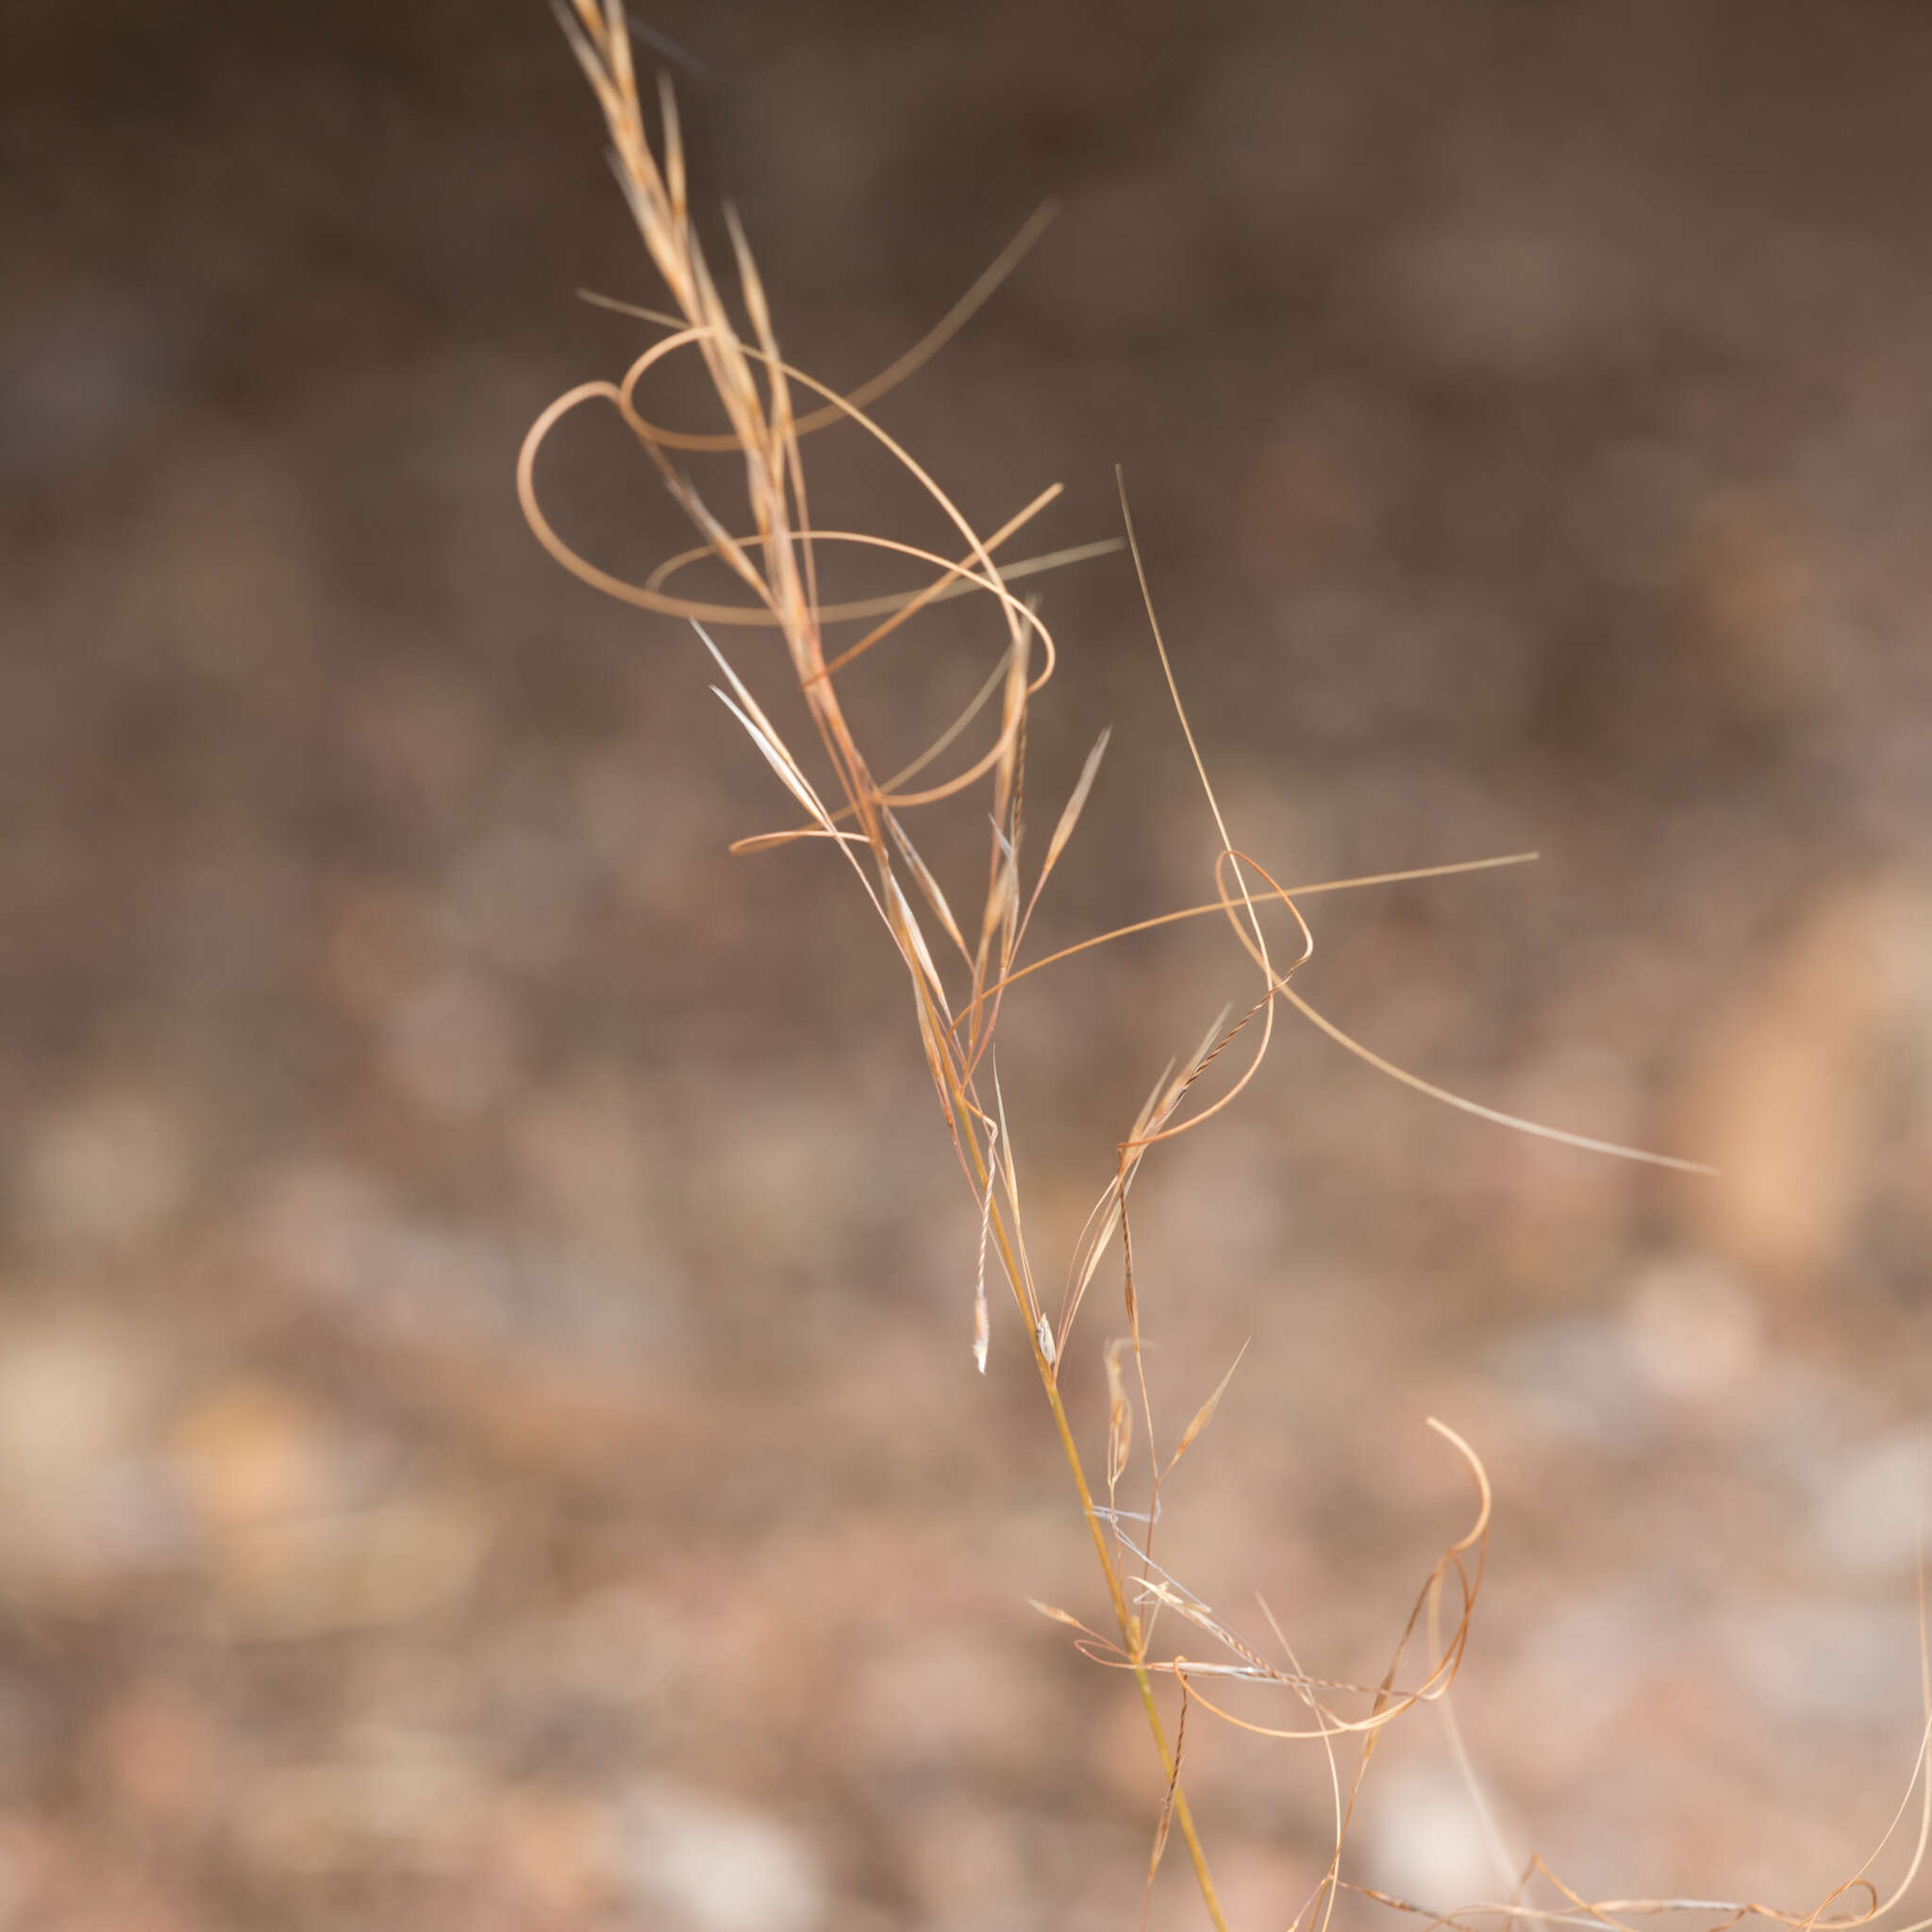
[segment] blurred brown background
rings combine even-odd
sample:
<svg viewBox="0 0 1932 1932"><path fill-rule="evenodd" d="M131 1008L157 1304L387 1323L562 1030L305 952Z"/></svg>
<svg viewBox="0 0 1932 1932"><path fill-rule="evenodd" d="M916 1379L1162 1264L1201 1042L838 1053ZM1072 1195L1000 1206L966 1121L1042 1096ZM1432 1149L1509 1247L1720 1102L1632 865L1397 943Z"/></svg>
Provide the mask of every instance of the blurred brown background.
<svg viewBox="0 0 1932 1932"><path fill-rule="evenodd" d="M638 332L571 291L652 297L575 70L541 6L72 7L8 8L0 701L5 1273L0 1306L0 1926L67 1932L437 1927L586 1932L1062 1932L1133 1924L1158 1782L1123 1685L1076 1659L1024 1596L1104 1610L1010 1318L981 1383L967 1355L975 1218L935 1119L894 964L822 852L724 857L787 811L679 627L600 603L540 556L509 490L523 426L554 391L626 360ZM1701 1184L1536 1144L1421 1102L1294 1028L1241 1111L1147 1171L1138 1226L1170 1432L1252 1335L1235 1388L1171 1492L1167 1560L1244 1627L1261 1588L1315 1670L1378 1674L1414 1587L1468 1507L1430 1411L1481 1446L1499 1488L1490 1579L1457 1706L1508 1838L1591 1895L1690 1891L1809 1907L1865 1857L1904 1790L1919 1726L1913 1558L1932 1339L1932 663L1923 630L1932 579L1932 19L1907 5L777 6L654 12L679 57L701 200L738 200L796 360L850 385L919 335L1048 193L1062 217L993 306L884 415L988 523L1064 478L1041 544L1112 533L1111 464L1124 462L1195 721L1242 843L1293 880L1540 847L1534 870L1321 901L1308 997L1384 1053L1494 1105L1718 1162ZM1101 722L1117 739L1042 941L1207 897L1214 844L1118 558L1047 582L1067 670L1041 714L1035 782L1057 800ZM1142 939L1039 981L1012 1009L1004 1072L1041 1241L1070 1237L1146 1086L1246 982L1222 931ZM1325 1857L1328 1792L1319 1757L1241 1748L1195 1725L1193 1794L1241 1925L1284 1926ZM1441 1906L1495 1887L1432 1715L1392 1738L1365 1800L1355 1875ZM548 458L559 515L603 556L643 565L688 541L643 467L590 426ZM977 682L991 634L951 615L889 674L921 725ZM907 497L824 439L827 487L891 526ZM1094 1453L1105 1277L1068 1374ZM1199 1923L1173 1857L1154 1922Z"/></svg>

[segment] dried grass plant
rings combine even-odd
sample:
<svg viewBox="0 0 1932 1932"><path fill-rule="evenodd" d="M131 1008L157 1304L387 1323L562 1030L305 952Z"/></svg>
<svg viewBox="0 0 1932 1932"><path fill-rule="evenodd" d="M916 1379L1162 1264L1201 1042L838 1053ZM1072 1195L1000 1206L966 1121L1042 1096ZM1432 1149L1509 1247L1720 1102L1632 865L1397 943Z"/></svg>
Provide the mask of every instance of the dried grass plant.
<svg viewBox="0 0 1932 1932"><path fill-rule="evenodd" d="M616 599L695 625L724 680L715 689L802 815L793 825L737 842L737 853L810 840L834 843L905 967L911 1010L944 1124L978 1215L971 1345L982 1373L993 1340L988 1274L1005 1282L1090 1541L1111 1624L1102 1632L1062 1607L1040 1605L1085 1656L1130 1678L1165 1780L1147 1867L1147 1888L1176 1832L1210 1924L1228 1925L1184 1775L1188 1727L1209 1717L1270 1738L1311 1743L1324 1753L1333 1798L1333 1854L1293 1927L1325 1927L1344 1890L1457 1927L1492 1918L1620 1928L1643 1916L1690 1911L1721 1924L1750 1917L1796 1927L1869 1924L1905 1895L1932 1831L1932 1788L1923 1779L1932 1724L1932 1676L1921 1663L1929 1724L1884 1850L1921 1793L1912 1871L1882 1900L1864 1867L1811 1910L1683 1898L1587 1901L1533 1857L1496 1901L1439 1914L1352 1883L1342 1858L1363 1778L1384 1729L1422 1705L1439 1708L1466 1770L1449 1703L1481 1582L1491 1491L1476 1450L1441 1420L1429 1424L1468 1467L1474 1517L1426 1574L1380 1681L1357 1686L1311 1676L1264 1604L1265 1638L1245 1639L1156 1557L1163 1482L1208 1427L1234 1367L1171 1438L1158 1432L1134 1257L1129 1196L1149 1153L1212 1122L1257 1074L1283 1006L1384 1074L1482 1119L1599 1154L1694 1171L1697 1164L1529 1123L1444 1091L1357 1042L1307 1003L1291 982L1315 942L1299 903L1326 892L1520 862L1534 854L1287 887L1236 842L1193 736L1121 496L1157 654L1220 844L1213 898L1024 961L1032 918L1074 834L1108 745L1096 741L1027 875L1025 761L1029 715L1056 669L1054 638L1012 585L1029 574L1121 546L1108 543L1003 565L997 557L1059 491L1046 490L991 532L977 531L922 462L868 414L867 405L923 363L991 293L1040 230L1030 224L931 335L870 383L842 395L786 361L746 238L727 210L738 313L708 268L692 217L675 102L663 84L654 146L620 0L571 0L558 13L606 120L616 175L671 303L668 311L626 310L661 331L619 379L589 381L557 399L533 425L519 458L518 491L533 532L560 564ZM1115 1170L1051 1296L1027 1240L1019 1172L993 1056L1001 1014L1016 983L1074 953L1177 920L1224 917L1256 974L1249 1009L1221 1019L1153 1089L1119 1146ZM592 402L614 409L703 540L635 584L600 568L569 546L545 516L534 479L541 447L561 419ZM988 599L994 660L974 700L914 758L879 777L841 696L874 650L941 600ZM811 520L802 446L809 434L839 425L873 439L958 533L951 556L875 531L820 527ZM1060 1374L1080 1315L1104 1272L1118 1293L1122 1333L1102 1344L1108 1399L1105 1442L1091 1470L1062 1399ZM748 625L779 633L814 743L791 744L709 632ZM636 400L642 379L671 358L694 354L728 425L722 433L689 434L646 420ZM984 871L962 915L913 839L917 816L948 810L991 826ZM819 595L820 555L854 545L918 566L919 589L865 602L827 604ZM736 458L748 525L714 510L683 467L691 456ZM668 588L677 573L708 557L744 587L741 603L698 601ZM1266 1724L1230 1706L1236 1693L1271 1697L1279 1708ZM1279 952L1263 913L1286 917L1291 943Z"/></svg>

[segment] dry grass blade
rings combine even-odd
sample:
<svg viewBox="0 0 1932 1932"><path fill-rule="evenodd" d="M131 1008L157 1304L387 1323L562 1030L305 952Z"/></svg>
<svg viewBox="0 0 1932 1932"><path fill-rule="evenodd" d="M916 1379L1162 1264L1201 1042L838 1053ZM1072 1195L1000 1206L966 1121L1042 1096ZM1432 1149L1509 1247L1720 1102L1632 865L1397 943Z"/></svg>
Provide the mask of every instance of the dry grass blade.
<svg viewBox="0 0 1932 1932"><path fill-rule="evenodd" d="M972 566L971 558L959 561L925 588L910 595L863 637L839 654L826 665L824 675L831 675L848 667L925 608L969 577ZM1062 494L1062 486L1055 483L982 541L988 555L999 548L1024 525ZM1002 575L1011 577L1010 569Z"/></svg>
<svg viewBox="0 0 1932 1932"><path fill-rule="evenodd" d="M1224 898L1172 911L1119 926L1069 945L1016 970L982 991L981 1001L993 998L1016 983L1058 963L1120 940L1193 919L1229 914L1245 902ZM1250 895L1256 905L1389 884L1417 881L1534 862L1541 855L1531 852L1285 887Z"/></svg>
<svg viewBox="0 0 1932 1932"><path fill-rule="evenodd" d="M1057 206L1051 202L1043 204L934 328L883 370L847 392L846 401L861 408L900 385L943 347L1010 275L1057 216ZM587 290L576 291L585 303L673 329L681 325L678 319L659 310L622 301ZM740 445L732 436L658 430L658 439L668 446L694 452L735 453ZM843 420L841 410L829 406L798 417L791 429L798 440ZM668 123L675 115L675 105L668 87L662 91ZM682 194L682 164L679 151L676 189ZM567 30L575 25L566 18Z"/></svg>
<svg viewBox="0 0 1932 1932"><path fill-rule="evenodd" d="M944 573L923 588L819 606L818 618L822 625L918 614L919 609L985 591L989 587L966 560L947 560ZM1000 565L1001 580L1010 583L1119 553L1125 547L1120 539L1106 539L1064 547ZM656 593L676 575L716 555L709 543L683 550L658 563L638 588L643 592ZM776 628L782 621L774 613L760 608L732 606L729 617L705 621L730 622L752 627ZM839 541L886 547L858 532L815 529L810 535L817 543ZM1002 533L993 532L985 540L989 550L998 549ZM665 598L665 606L677 615L685 608L675 599ZM846 661L859 653L856 644L841 657ZM844 667L839 658L826 666L828 673ZM704 606L691 606L701 617Z"/></svg>
<svg viewBox="0 0 1932 1932"><path fill-rule="evenodd" d="M1707 1164L1569 1132L1503 1112L1443 1089L1385 1059L1332 1024L1283 981L1275 990L1316 1027L1347 1051L1389 1077L1448 1107L1539 1139L1617 1158L1689 1174L1710 1175L1717 1172Z"/></svg>
<svg viewBox="0 0 1932 1932"><path fill-rule="evenodd" d="M1715 1171L1705 1164L1552 1128L1471 1101L1413 1074L1378 1056L1319 1014L1287 983L1294 969L1279 974L1272 965L1257 911L1257 899L1240 874L1242 856L1235 847L1184 706L1153 602L1140 549L1134 535L1124 475L1120 479L1121 504L1146 613L1175 711L1223 845L1222 862L1233 866L1246 922L1234 919L1232 894L1221 894L1239 940L1260 969L1273 993L1282 998L1334 1041L1381 1073L1442 1104L1531 1136L1587 1151L1682 1172L1708 1174ZM1294 912L1307 942L1300 964L1312 953L1312 937L1294 907L1292 896L1271 878L1266 898L1281 900ZM1233 1097L1229 1096L1174 1132L1192 1127ZM1271 1038L1266 1030L1251 1074L1257 1070Z"/></svg>

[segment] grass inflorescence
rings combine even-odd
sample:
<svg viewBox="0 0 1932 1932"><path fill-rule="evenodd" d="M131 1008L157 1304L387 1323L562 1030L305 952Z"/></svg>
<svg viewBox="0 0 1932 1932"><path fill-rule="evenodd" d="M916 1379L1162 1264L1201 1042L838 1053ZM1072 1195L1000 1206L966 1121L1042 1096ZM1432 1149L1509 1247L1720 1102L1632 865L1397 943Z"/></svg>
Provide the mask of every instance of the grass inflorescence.
<svg viewBox="0 0 1932 1932"><path fill-rule="evenodd" d="M868 405L924 363L996 288L1045 225L1036 217L925 339L870 382L842 394L786 361L748 242L727 213L736 308L711 273L693 220L675 97L660 82L654 142L620 0L573 0L558 11L604 116L618 180L670 300L663 311L608 302L659 331L621 377L582 383L541 412L521 452L517 485L531 529L559 563L609 595L695 625L722 680L713 688L797 808L794 822L737 842L741 854L810 840L834 845L904 965L915 1025L944 1127L974 1203L971 1348L982 1373L994 1341L991 1280L1010 1298L1100 1575L1108 1628L1042 1604L1082 1654L1131 1679L1164 1780L1146 1879L1178 1835L1210 1923L1228 1924L1185 1779L1187 1732L1209 1717L1270 1738L1314 1743L1325 1754L1333 1802L1334 1852L1294 1925L1324 1926L1344 1890L1413 1913L1423 1907L1350 1884L1342 1856L1364 1775L1385 1727L1424 1704L1441 1709L1462 1757L1448 1702L1480 1587L1492 1497L1479 1455L1446 1423L1429 1423L1472 1478L1475 1512L1424 1580L1379 1682L1338 1684L1306 1673L1277 1618L1262 1604L1263 1636L1245 1637L1167 1569L1155 1551L1165 1480L1208 1427L1235 1365L1170 1439L1157 1429L1129 1209L1134 1185L1150 1152L1213 1121L1258 1074L1284 1006L1380 1072L1454 1108L1590 1152L1695 1172L1698 1164L1522 1120L1443 1090L1375 1054L1309 1006L1291 982L1316 941L1299 903L1328 892L1524 862L1533 853L1286 886L1236 841L1193 735L1122 495L1123 512L1158 658L1219 841L1214 896L1028 960L1025 948L1043 892L1068 853L1108 746L1102 732L1056 813L1038 864L1028 869L1027 721L1054 673L1058 647L1037 607L1013 588L1031 574L1122 548L1117 541L1002 562L1014 540L1059 493L1044 490L991 530L976 529L924 465L870 415ZM994 1057L1003 1008L1020 981L1074 955L1176 920L1224 917L1255 973L1246 1010L1221 1016L1155 1086L1118 1147L1114 1170L1051 1294L1027 1241L1022 1180ZM591 403L614 410L702 539L636 583L606 571L569 546L545 515L534 479L541 444L561 419ZM881 776L852 722L845 694L874 650L942 601L986 599L990 661L974 699L915 756ZM1896 1903L1909 1878L1883 1900L1861 1872L1809 1913L1690 1898L1585 1901L1534 1858L1517 1870L1498 1840L1499 1901L1428 1918L1465 1926L1494 1917L1609 1926L1664 1912L1863 1925ZM954 531L949 554L874 530L814 524L803 452L808 437L839 425L873 440ZM1120 1332L1102 1342L1108 1407L1104 1449L1092 1474L1062 1398L1059 1376L1082 1310L1104 1274L1118 1294ZM778 633L810 736L791 741L711 633L746 626ZM727 426L700 434L649 421L637 401L644 378L673 357L696 357ZM850 547L902 560L921 573L915 588L864 601L828 602L819 594L823 558ZM988 827L984 864L949 892L913 833L945 812ZM740 511L719 512L687 472L691 457L733 458ZM743 592L730 603L680 595L675 578L706 558L724 567ZM1228 1701L1241 1691L1274 1698L1277 1714L1264 1722ZM1288 918L1290 944L1278 952L1264 913ZM1922 1795L1921 1854L1932 1799Z"/></svg>

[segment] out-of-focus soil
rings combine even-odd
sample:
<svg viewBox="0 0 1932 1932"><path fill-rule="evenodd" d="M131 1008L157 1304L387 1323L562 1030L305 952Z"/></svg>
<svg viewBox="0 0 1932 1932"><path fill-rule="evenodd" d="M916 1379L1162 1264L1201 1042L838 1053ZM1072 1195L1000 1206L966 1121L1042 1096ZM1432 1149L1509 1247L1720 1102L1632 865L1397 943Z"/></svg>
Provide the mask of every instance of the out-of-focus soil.
<svg viewBox="0 0 1932 1932"><path fill-rule="evenodd" d="M678 625L599 602L528 541L509 484L523 427L555 391L624 364L640 330L572 294L654 295L570 57L541 7L62 8L33 0L9 32L1 601L0 1928L943 1932L1132 1925L1161 1786L1130 1696L1024 1601L1106 1612L1019 1335L997 1307L990 1375L970 1367L975 1216L931 1105L895 961L823 850L727 859L725 843L789 812ZM1488 1577L1456 1707L1512 1857L1540 1851L1585 1894L1760 1897L1803 1912L1858 1868L1903 1793L1921 1726L1914 1566L1932 1359L1932 20L1886 5L784 8L666 8L701 204L736 200L795 360L849 386L924 330L1047 194L1060 218L991 307L882 414L986 525L1063 478L1041 546L1114 534L1111 465L1124 462L1193 721L1241 844L1295 881L1537 847L1536 868L1309 902L1319 947L1297 987L1381 1053L1494 1107L1716 1163L1697 1182L1533 1142L1424 1102L1294 1026L1234 1113L1148 1167L1136 1197L1139 1283L1168 1438L1248 1340L1246 1361L1167 1495L1163 1560L1257 1640L1260 1590L1312 1672L1374 1679L1468 1493L1429 1413L1479 1446L1498 1492ZM1041 942L1209 896L1215 841L1118 557L1044 582L1065 662L1032 744L1041 820L1107 721L1115 741ZM1133 940L1016 993L1000 1066L1041 1253L1055 1270L1147 1086L1248 983L1222 928ZM1194 1719L1190 1789L1239 1924L1286 1926L1325 1861L1332 1797L1320 1753L1226 1736ZM1351 1873L1435 1907L1501 1889L1434 1713L1391 1734L1363 1793ZM558 517L597 555L638 571L689 541L647 468L590 425L545 457ZM996 633L957 605L891 666L866 716L909 753L979 681ZM899 484L830 437L809 447L840 513L930 540ZM1097 1457L1118 1287L1103 1273L1067 1366L1076 1418ZM1152 1923L1200 1923L1171 1851Z"/></svg>

